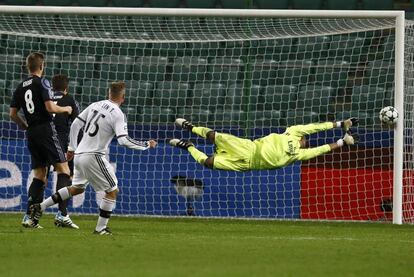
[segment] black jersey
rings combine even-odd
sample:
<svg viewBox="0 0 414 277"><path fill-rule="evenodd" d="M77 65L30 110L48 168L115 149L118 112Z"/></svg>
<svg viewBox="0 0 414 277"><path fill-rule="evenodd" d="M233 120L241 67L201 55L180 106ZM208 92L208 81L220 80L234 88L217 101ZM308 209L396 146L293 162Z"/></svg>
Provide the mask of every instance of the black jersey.
<svg viewBox="0 0 414 277"><path fill-rule="evenodd" d="M52 117L46 109L45 104L46 101L52 100L51 88L48 80L37 76L30 76L19 85L14 92L10 106L11 107L19 109L23 109L26 120L29 128L35 126L52 121Z"/></svg>
<svg viewBox="0 0 414 277"><path fill-rule="evenodd" d="M67 106L72 106L72 114L70 115L66 113L60 113L55 115L53 121L55 125L57 131L60 136L64 136L69 137L70 127L72 123L76 118L80 112L79 104L71 95L67 94L66 95L62 92L58 91L53 91L53 100L57 105L62 107Z"/></svg>

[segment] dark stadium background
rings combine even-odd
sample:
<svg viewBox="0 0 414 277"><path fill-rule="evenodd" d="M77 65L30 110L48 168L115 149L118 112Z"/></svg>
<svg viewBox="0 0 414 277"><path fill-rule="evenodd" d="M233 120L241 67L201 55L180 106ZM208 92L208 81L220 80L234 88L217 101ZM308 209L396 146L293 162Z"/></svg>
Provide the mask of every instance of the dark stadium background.
<svg viewBox="0 0 414 277"><path fill-rule="evenodd" d="M258 110L252 112L240 103L240 111L233 113L205 113L196 109L196 119L212 122L246 122L244 126L228 128L225 123L220 129L242 136L256 138L274 131L282 131L284 126L302 122L289 114L291 110L276 110L260 103L278 102L273 98L268 98L275 89L287 90L299 100L308 83L323 96L340 96L343 110L332 113L322 107L337 104L332 102L312 104L320 110L305 111L300 117L306 121L331 120L356 113L361 119L362 126L367 125L375 128L360 127L361 143L350 151L339 151L302 164L290 167L292 180L287 182L284 173L275 173L274 185L257 190L268 193L264 197L259 193L251 193L252 199L232 199L233 196L260 185L263 176L259 173L240 174L215 172L206 178L202 168L176 150L161 145L154 160L137 160L138 168L127 168L132 153L121 152L126 158L122 164L124 172L145 172L139 178L135 176L133 180L155 179L151 174L156 171L169 174L172 169L163 170L164 158L172 155L173 162L178 164L187 163L185 171L192 167L193 176L208 179L209 190L201 203L196 204L196 209L205 210L201 215L214 216L246 216L378 220L385 216L380 207L382 202L392 197L392 132L381 129L377 120L377 112L380 107L392 103L392 91L393 79L390 73L394 41L388 39L387 33L372 33L361 39L361 45L349 45L366 49L365 60L357 61L365 67L357 67L352 71L342 72L340 66L333 64L332 71L339 78L327 81L326 75L319 75L317 67L310 66L291 69L292 79L289 84L279 83L286 75L286 69L268 63L248 69L241 63L227 61L228 81L219 73L223 86L212 88L209 92L224 95L243 87L243 77L247 74L253 78L267 73L265 80L274 80L269 83L252 82L259 94L247 100ZM12 89L24 75L23 61L30 48L37 47L47 52L80 54L88 56L85 60L72 61L58 58L47 62L70 76L73 92L84 108L88 103L105 98L103 92L108 82L101 82L96 79L120 79L135 80L143 78L135 73L133 64L106 64L105 55L157 56L166 57L164 66L148 66L145 70L163 73L138 84L140 97L130 99L126 110L130 122L161 122L156 126L140 124L130 126L132 136L139 138L157 138L160 142L183 133L175 131L169 125L177 115L192 115L192 96L196 96L197 81L206 76L190 75L184 85L179 83L174 71L173 56L184 56L189 53L184 49L150 45L135 49L126 49L121 46L95 42L87 44L77 40L70 46L62 44L58 41L16 37L3 35L0 51L1 134L1 138L23 138L23 133L14 131L15 126L8 122L8 107ZM260 0L246 1L224 0L55 0L10 0L0 2L7 5L43 5L117 7L212 8L319 9L356 9L383 10L402 9L407 11L407 18L413 18L414 1L368 0ZM184 204L171 195L171 189L149 181L124 194L118 208L149 214L171 214L184 209ZM301 49L306 42L299 39L285 40L284 45L257 47L258 54L267 57L308 59L316 63L322 57L329 58L333 48L333 40L322 45L319 57L308 56L307 49ZM249 46L237 45L232 49L231 41L216 44L218 50L214 53L204 52L200 56L213 54L219 57L238 56L242 58ZM368 112L358 111L361 107L356 96L355 86L368 91L373 97L373 106L364 107ZM185 106L182 110L167 107L169 99L162 99L162 91L175 89L177 99L185 99L183 104L177 100L176 106ZM387 69L368 73L369 64L378 61L389 63ZM378 96L378 89L372 92L365 81L374 74L383 96ZM332 135L329 131L326 136L320 135L311 139L311 145L329 142ZM309 70L309 80L294 80L295 70ZM135 198L148 194L160 195L158 199L135 199L143 205L130 208ZM214 66L209 58L202 66L214 81ZM263 198L267 199L272 191L283 191L283 195L275 195L274 203L260 203ZM226 178L228 186L234 181L234 192L220 185L221 178ZM261 127L249 123L250 113L254 113L253 118L261 118ZM7 145L2 143L1 159L6 159ZM168 81L174 88L160 86L163 81ZM112 155L124 150L113 147ZM230 82L231 77L240 80L236 85ZM101 54L94 51L101 46L105 49ZM250 185L241 187L237 180ZM93 211L92 206L79 211ZM45 71L48 78L55 72ZM208 195L216 195L217 199L210 199ZM21 194L25 203L25 192ZM306 100L299 105L306 106ZM193 138L199 144L204 142ZM5 193L17 192L11 189ZM339 131L334 137L340 137ZM283 202L276 199L288 199ZM23 144L18 147L23 150Z"/></svg>

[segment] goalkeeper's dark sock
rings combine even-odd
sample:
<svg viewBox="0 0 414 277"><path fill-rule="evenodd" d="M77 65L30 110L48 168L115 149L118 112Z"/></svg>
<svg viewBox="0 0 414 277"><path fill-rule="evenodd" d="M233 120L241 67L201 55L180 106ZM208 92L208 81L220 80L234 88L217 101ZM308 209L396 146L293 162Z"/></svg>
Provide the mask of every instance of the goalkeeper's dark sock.
<svg viewBox="0 0 414 277"><path fill-rule="evenodd" d="M193 127L192 130L193 133L201 137L206 138L207 138L207 134L212 131L213 131L212 129L204 127Z"/></svg>
<svg viewBox="0 0 414 277"><path fill-rule="evenodd" d="M61 202L66 200L70 198L71 196L68 187L63 187L54 194L46 199L41 203L41 208L43 212L46 208L51 206L57 203L61 203Z"/></svg>
<svg viewBox="0 0 414 277"><path fill-rule="evenodd" d="M71 184L70 176L69 176L66 174L59 174L58 177L56 188L57 192L58 191L62 188L68 186L72 185ZM58 208L62 215L65 216L67 215L67 208L69 200L67 199L65 200L60 201L62 202L57 202L59 203Z"/></svg>
<svg viewBox="0 0 414 277"><path fill-rule="evenodd" d="M99 216L95 230L99 232L100 231L106 228L110 217L114 208L115 208L116 200L109 199L104 197L101 202L99 210L100 211Z"/></svg>
<svg viewBox="0 0 414 277"><path fill-rule="evenodd" d="M41 203L43 201L45 185L43 181L39 179L35 178L33 178L32 182L29 188L28 197L28 204L26 214L30 214L30 206L37 203Z"/></svg>
<svg viewBox="0 0 414 277"><path fill-rule="evenodd" d="M192 146L187 149L188 151L195 160L202 165L204 165L204 163L208 157L207 155L196 148L197 147Z"/></svg>

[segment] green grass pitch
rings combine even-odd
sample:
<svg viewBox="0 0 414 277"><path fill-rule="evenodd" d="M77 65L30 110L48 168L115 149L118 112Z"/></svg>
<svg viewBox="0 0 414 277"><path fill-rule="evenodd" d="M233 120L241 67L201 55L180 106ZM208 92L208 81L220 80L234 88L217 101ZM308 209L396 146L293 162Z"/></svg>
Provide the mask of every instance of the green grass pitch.
<svg viewBox="0 0 414 277"><path fill-rule="evenodd" d="M112 217L109 224L114 233L112 237L91 235L96 222L96 216L71 216L81 229L75 230L55 228L52 215L45 215L42 219L43 229L33 230L20 227L21 215L0 213L0 276L344 276L414 276L414 226L410 225L397 226L388 224L312 222L286 221L257 221L235 220L141 218Z"/></svg>

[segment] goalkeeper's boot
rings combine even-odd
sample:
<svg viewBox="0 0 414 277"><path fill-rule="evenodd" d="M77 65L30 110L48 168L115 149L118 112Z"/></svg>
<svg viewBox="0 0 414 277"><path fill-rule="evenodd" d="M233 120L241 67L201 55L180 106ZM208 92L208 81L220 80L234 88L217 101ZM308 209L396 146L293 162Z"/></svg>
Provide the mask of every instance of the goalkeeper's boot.
<svg viewBox="0 0 414 277"><path fill-rule="evenodd" d="M190 141L182 139L171 139L169 142L170 145L173 146L183 149L187 150L190 147L195 145Z"/></svg>
<svg viewBox="0 0 414 277"><path fill-rule="evenodd" d="M79 227L75 224L73 222L69 216L69 215L64 216L59 210L55 217L54 222L54 224L58 227L66 227L75 229L79 229Z"/></svg>
<svg viewBox="0 0 414 277"><path fill-rule="evenodd" d="M37 223L35 224L32 220L29 215L25 214L22 220L22 226L26 228L40 228L38 229L44 228Z"/></svg>
<svg viewBox="0 0 414 277"><path fill-rule="evenodd" d="M105 228L100 231L95 230L93 233L93 234L98 235L112 235L112 231L107 227Z"/></svg>
<svg viewBox="0 0 414 277"><path fill-rule="evenodd" d="M359 119L354 117L353 117L351 118L350 118L341 122L341 127L345 130L343 131L348 131L350 128L358 125Z"/></svg>
<svg viewBox="0 0 414 277"><path fill-rule="evenodd" d="M194 126L191 122L183 118L177 118L175 121L175 125L178 127L180 127L189 131L191 131Z"/></svg>

